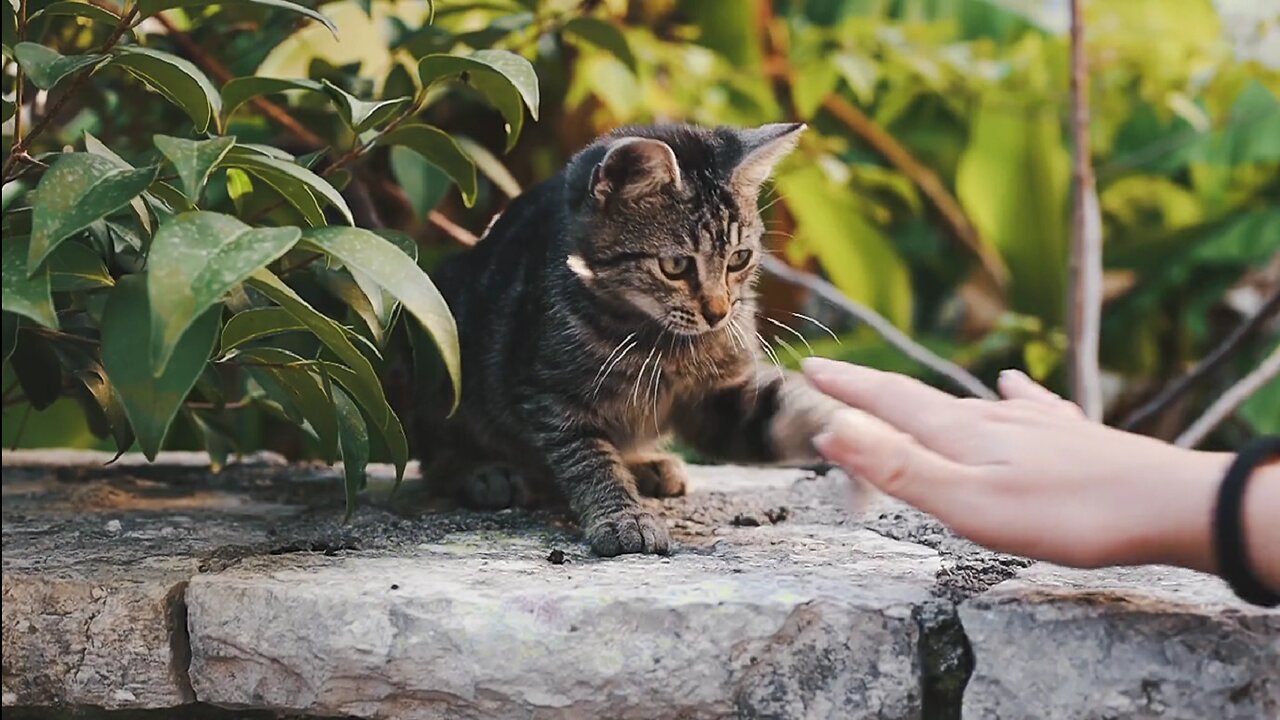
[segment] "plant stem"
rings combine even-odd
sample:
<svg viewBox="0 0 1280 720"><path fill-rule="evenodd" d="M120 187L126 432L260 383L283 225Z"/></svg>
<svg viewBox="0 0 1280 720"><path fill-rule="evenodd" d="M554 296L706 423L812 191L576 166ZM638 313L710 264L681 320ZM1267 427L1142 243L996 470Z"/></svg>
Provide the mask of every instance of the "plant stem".
<svg viewBox="0 0 1280 720"><path fill-rule="evenodd" d="M13 143L18 146L22 141L22 112L24 101L24 95L25 75L20 64L14 63L17 65L15 79L15 105ZM21 0L17 20L17 38L20 43L25 40L27 21L27 0Z"/></svg>
<svg viewBox="0 0 1280 720"><path fill-rule="evenodd" d="M1072 127L1074 150L1073 177L1073 201L1068 308L1068 371L1073 398L1091 420L1100 420L1103 413L1100 376L1099 351L1102 296L1102 229L1099 203L1090 155L1087 62L1084 41L1083 0L1071 0L1071 63Z"/></svg>
<svg viewBox="0 0 1280 720"><path fill-rule="evenodd" d="M1175 440L1175 444L1181 447L1194 448L1211 432L1236 411L1250 397L1270 381L1280 376L1280 347L1277 347L1257 368L1229 388L1197 419Z"/></svg>
<svg viewBox="0 0 1280 720"><path fill-rule="evenodd" d="M26 137L19 140L16 135L13 147L3 169L3 181L7 182L18 174L16 170L18 163L30 157L28 151L32 142L43 133L72 98L78 95L81 88L96 66L80 70L70 84L53 104L34 125ZM112 33L96 53L107 54L117 45L139 14L139 5L135 2L127 14L122 17Z"/></svg>

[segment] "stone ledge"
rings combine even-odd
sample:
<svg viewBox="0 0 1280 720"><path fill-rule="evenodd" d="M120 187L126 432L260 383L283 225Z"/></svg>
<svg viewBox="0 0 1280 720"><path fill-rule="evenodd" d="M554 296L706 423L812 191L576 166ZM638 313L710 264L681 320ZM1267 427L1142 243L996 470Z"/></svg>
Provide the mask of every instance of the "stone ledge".
<svg viewBox="0 0 1280 720"><path fill-rule="evenodd" d="M985 718L1276 717L1280 703L1274 669L1280 665L1280 614L1242 606L1216 579L1173 569L1085 572L1063 570L990 553L952 536L936 522L897 504L883 503L852 520L838 506L840 479L796 471L697 467L690 496L653 503L676 533L673 557L590 558L563 517L549 510L476 514L437 505L409 486L388 498L389 468L375 467L371 491L349 524L341 523L341 490L335 471L262 456L210 477L197 454L166 455L153 467L128 456L106 469L107 455L4 453L3 705L37 718L41 707L173 711L221 720L252 711L299 717L435 718L588 717L960 718Z"/></svg>
<svg viewBox="0 0 1280 720"><path fill-rule="evenodd" d="M1039 563L960 606L959 614L976 663L964 696L964 718L1049 720L1087 717L1252 720L1280 717L1280 613L1242 604L1220 580L1178 568L1154 567L1084 571Z"/></svg>

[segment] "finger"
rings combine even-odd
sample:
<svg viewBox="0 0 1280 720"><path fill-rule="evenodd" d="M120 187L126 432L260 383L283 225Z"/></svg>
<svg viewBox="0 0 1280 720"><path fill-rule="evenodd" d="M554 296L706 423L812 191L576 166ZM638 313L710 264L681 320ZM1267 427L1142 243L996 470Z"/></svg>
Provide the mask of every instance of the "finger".
<svg viewBox="0 0 1280 720"><path fill-rule="evenodd" d="M804 374L818 390L848 405L865 411L912 435L919 437L927 444L932 444L937 439L929 437L930 431L937 432L937 417L948 412L955 401L954 397L909 377L855 365L818 358L808 358L803 363Z"/></svg>
<svg viewBox="0 0 1280 720"><path fill-rule="evenodd" d="M1001 372L998 377L997 386L1002 397L1009 400L1023 400L1033 402L1064 416L1079 417L1084 415L1078 406L1037 383L1024 373L1012 368Z"/></svg>
<svg viewBox="0 0 1280 720"><path fill-rule="evenodd" d="M814 439L814 445L825 458L843 467L856 477L864 480L882 491L930 513L956 505L957 493L964 493L964 480L971 477L972 469L954 462L924 447L907 434L869 415L852 410L838 412L826 430Z"/></svg>

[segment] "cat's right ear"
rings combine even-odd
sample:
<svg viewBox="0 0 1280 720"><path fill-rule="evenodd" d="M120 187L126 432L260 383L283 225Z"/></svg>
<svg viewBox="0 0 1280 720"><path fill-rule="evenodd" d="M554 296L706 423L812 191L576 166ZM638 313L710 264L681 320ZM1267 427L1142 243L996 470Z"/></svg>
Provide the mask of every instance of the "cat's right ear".
<svg viewBox="0 0 1280 720"><path fill-rule="evenodd" d="M611 144L601 162L593 168L590 185L590 194L599 206L603 207L610 199L632 201L657 193L667 186L673 186L678 191L681 186L681 175L676 157L670 146L659 140L635 137L624 137Z"/></svg>

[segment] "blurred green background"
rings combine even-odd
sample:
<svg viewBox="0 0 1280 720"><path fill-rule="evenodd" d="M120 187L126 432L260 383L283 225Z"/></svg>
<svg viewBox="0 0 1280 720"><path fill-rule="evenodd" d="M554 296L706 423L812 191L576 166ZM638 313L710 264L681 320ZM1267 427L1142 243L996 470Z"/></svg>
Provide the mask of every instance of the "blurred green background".
<svg viewBox="0 0 1280 720"><path fill-rule="evenodd" d="M239 76L322 77L365 99L411 94L414 62L428 53L489 46L518 52L534 62L542 92L541 111L508 153L503 118L464 88L430 104L425 119L459 137L481 170L479 199L468 209L446 176L419 155L395 147L359 169L368 207L381 224L410 233L430 258L456 251L456 243L427 217L432 210L477 234L518 190L547 177L595 135L623 124L673 121L741 125L801 119L812 126L766 196L770 248L794 265L819 273L924 344L991 383L999 369L1017 366L1062 391L1070 187L1067 3L1062 0L615 0L576 2L493 0L428 4L424 2L336 2L317 5L339 27L340 39L296 16L248 6L196 6L138 26L146 43ZM1085 3L1092 111L1089 150L1096 168L1105 232L1105 294L1101 354L1108 419L1121 418L1202 357L1280 284L1280 13L1273 2L1190 0L1090 0ZM766 277L763 290L765 311L804 334L816 353L937 379L870 332L796 288ZM188 123L180 111L133 84L98 82L50 144L77 144L86 130L118 146L150 147L150 133ZM5 396L4 446L111 446L93 437L72 400L36 414ZM1169 438L1277 345L1274 320L1216 373L1142 429ZM1232 448L1254 433L1280 432L1280 381L1272 381L1216 432L1209 445ZM306 456L297 434L249 407L224 411L242 449L271 448ZM242 141L271 143L300 154L314 149L263 114L242 110L227 129ZM326 138L342 129L330 106L300 96L286 103L299 124ZM104 31L84 21L62 20L53 30L63 54L95 46ZM199 447L198 435L180 423L170 438L171 447ZM778 357L794 363L795 337L779 332ZM807 315L837 331L838 342L791 313Z"/></svg>

